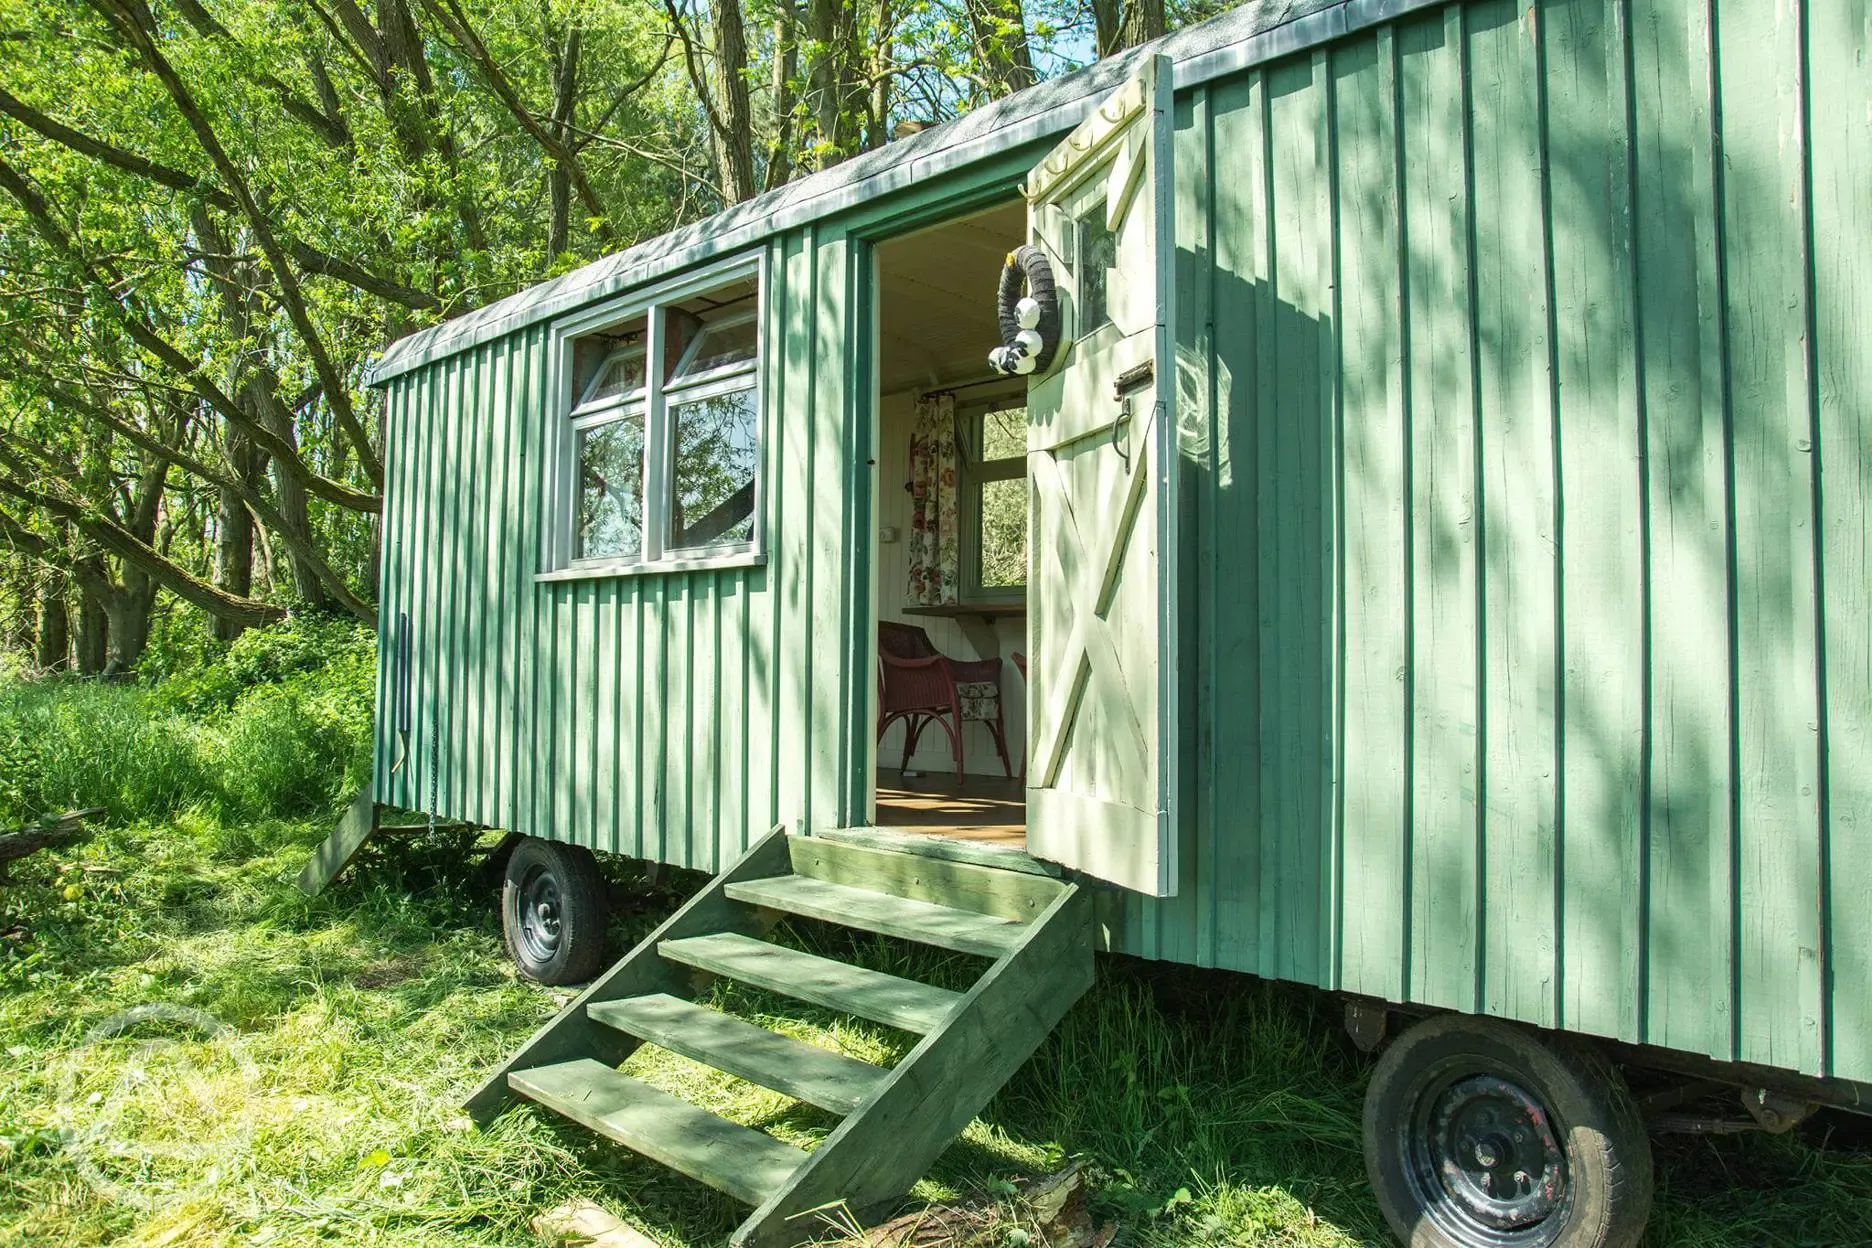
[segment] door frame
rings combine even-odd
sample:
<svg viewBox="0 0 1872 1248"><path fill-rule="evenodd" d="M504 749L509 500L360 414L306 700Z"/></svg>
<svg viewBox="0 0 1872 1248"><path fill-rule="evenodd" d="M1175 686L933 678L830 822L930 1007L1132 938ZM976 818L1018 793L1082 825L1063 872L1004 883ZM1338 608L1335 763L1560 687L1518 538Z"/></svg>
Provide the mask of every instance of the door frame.
<svg viewBox="0 0 1872 1248"><path fill-rule="evenodd" d="M880 563L877 538L881 431L881 341L878 245L1022 201L1020 189L1034 152L1048 149L1049 139L1004 154L980 181L945 175L959 184L952 193L933 197L925 190L917 202L887 207L852 227L852 326L857 349L852 356L854 409L846 413L854 432L854 445L868 462L860 495L853 503L855 561L848 575L847 613L852 622L854 675L847 682L848 704L843 711L851 727L838 806L841 817L832 829L876 829L877 769L877 633ZM942 858L955 840L906 832L896 833L904 850ZM1026 853L1002 847L995 852L1027 859Z"/></svg>

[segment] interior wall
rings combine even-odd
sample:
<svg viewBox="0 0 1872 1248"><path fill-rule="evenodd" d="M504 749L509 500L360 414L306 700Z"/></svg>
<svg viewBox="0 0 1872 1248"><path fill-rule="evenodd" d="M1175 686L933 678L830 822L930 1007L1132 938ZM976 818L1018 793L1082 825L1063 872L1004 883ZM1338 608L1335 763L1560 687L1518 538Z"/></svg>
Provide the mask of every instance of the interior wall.
<svg viewBox="0 0 1872 1248"><path fill-rule="evenodd" d="M1025 742L1026 685L1010 657L1027 651L1024 618L1001 619L987 623L907 613L904 609L908 582L908 537L911 515L909 451L916 391L904 391L882 398L879 421L877 515L878 526L876 599L879 619L912 623L924 628L939 651L956 659L1002 658L1001 685L1010 763L1018 776ZM1003 774L990 731L980 723L964 724L965 773L998 776ZM912 770L954 774L948 738L940 727L931 726L923 732L911 761ZM901 758L905 728L901 721L890 728L879 744L876 755L880 768L896 768ZM970 631L987 644L979 646L970 640Z"/></svg>

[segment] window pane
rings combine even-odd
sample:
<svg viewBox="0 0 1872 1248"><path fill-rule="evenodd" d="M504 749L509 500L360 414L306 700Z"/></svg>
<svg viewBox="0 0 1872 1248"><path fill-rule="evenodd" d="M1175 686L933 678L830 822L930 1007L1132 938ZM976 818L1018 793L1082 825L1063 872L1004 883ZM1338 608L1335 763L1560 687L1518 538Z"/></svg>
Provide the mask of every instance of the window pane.
<svg viewBox="0 0 1872 1248"><path fill-rule="evenodd" d="M1109 270L1117 263L1116 238L1106 225L1103 200L1077 222L1078 251L1080 259L1079 318L1078 337L1085 337L1110 320L1106 301Z"/></svg>
<svg viewBox="0 0 1872 1248"><path fill-rule="evenodd" d="M1022 586L1027 581L1027 559L1026 546L1028 487L1024 477L984 482L981 487L982 509L980 527L980 582L983 589Z"/></svg>
<svg viewBox="0 0 1872 1248"><path fill-rule="evenodd" d="M981 462L1025 457L1027 450L1026 409L1022 407L986 412L983 417L982 427Z"/></svg>
<svg viewBox="0 0 1872 1248"><path fill-rule="evenodd" d="M580 495L575 558L635 558L642 553L643 500L642 496L644 448L642 415L638 414L582 432L579 438Z"/></svg>
<svg viewBox="0 0 1872 1248"><path fill-rule="evenodd" d="M644 351L640 345L615 354L609 359L582 401L588 403L619 396L642 388L645 382Z"/></svg>
<svg viewBox="0 0 1872 1248"><path fill-rule="evenodd" d="M578 339L574 346L574 364L577 383L573 396L575 406L585 406L619 398L642 389L645 383L646 318L639 316L628 322Z"/></svg>
<svg viewBox="0 0 1872 1248"><path fill-rule="evenodd" d="M753 494L758 455L755 392L752 388L674 405L670 409L675 466L670 532L672 549L750 542L753 532Z"/></svg>
<svg viewBox="0 0 1872 1248"><path fill-rule="evenodd" d="M756 354L757 340L757 323L749 318L738 323L709 325L703 329L692 355L673 381L702 375L715 369L753 360Z"/></svg>

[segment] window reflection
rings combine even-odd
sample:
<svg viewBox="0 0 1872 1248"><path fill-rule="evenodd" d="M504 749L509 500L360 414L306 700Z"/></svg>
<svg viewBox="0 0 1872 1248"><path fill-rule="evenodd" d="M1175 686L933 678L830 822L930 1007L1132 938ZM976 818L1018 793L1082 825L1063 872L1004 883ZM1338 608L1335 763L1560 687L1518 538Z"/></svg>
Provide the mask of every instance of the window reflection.
<svg viewBox="0 0 1872 1248"><path fill-rule="evenodd" d="M580 433L578 450L580 486L576 558L612 557L633 558L643 550L643 473L644 451L642 415L638 414Z"/></svg>
<svg viewBox="0 0 1872 1248"><path fill-rule="evenodd" d="M1116 265L1116 237L1107 226L1102 200L1095 208L1077 221L1077 250L1080 260L1078 298L1080 323L1077 332L1079 337L1087 336L1110 321L1107 302L1107 287L1110 269Z"/></svg>
<svg viewBox="0 0 1872 1248"><path fill-rule="evenodd" d="M753 536L754 485L758 456L755 392L752 387L672 405L674 476L671 515L671 547L692 548L749 542Z"/></svg>

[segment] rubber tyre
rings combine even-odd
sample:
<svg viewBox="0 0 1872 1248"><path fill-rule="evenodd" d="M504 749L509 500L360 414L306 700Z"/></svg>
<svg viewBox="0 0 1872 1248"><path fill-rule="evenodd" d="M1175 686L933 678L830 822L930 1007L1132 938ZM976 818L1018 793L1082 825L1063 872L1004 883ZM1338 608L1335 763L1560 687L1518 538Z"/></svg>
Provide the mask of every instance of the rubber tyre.
<svg viewBox="0 0 1872 1248"><path fill-rule="evenodd" d="M1640 1116L1620 1074L1596 1052L1565 1038L1542 1039L1527 1029L1497 1020L1446 1014L1417 1023L1386 1050L1374 1069L1363 1108L1364 1153L1368 1177L1384 1216L1399 1241L1413 1248L1634 1248L1649 1216L1654 1184L1650 1144ZM1513 1081L1545 1109L1564 1160L1565 1181L1560 1205L1533 1226L1505 1232L1481 1225L1462 1211L1443 1186L1411 1179L1412 1138L1436 1134L1419 1130L1420 1112L1443 1088L1472 1074ZM1427 1188L1442 1199L1437 1209L1422 1194Z"/></svg>
<svg viewBox="0 0 1872 1248"><path fill-rule="evenodd" d="M528 837L515 846L507 857L502 894L503 933L507 951L522 976L551 986L584 983L594 977L603 965L608 910L606 885L593 854L582 847ZM542 902L550 912L542 915Z"/></svg>
<svg viewBox="0 0 1872 1248"><path fill-rule="evenodd" d="M1016 307L1023 295L1032 297L1040 306L1039 324L1035 327L1042 340L1042 348L1035 356L1034 378L1044 374L1057 356L1061 343L1061 312L1056 282L1049 262L1039 248L1023 244L1008 255L997 284L996 303L997 318L1003 346L1013 347L1020 329Z"/></svg>

